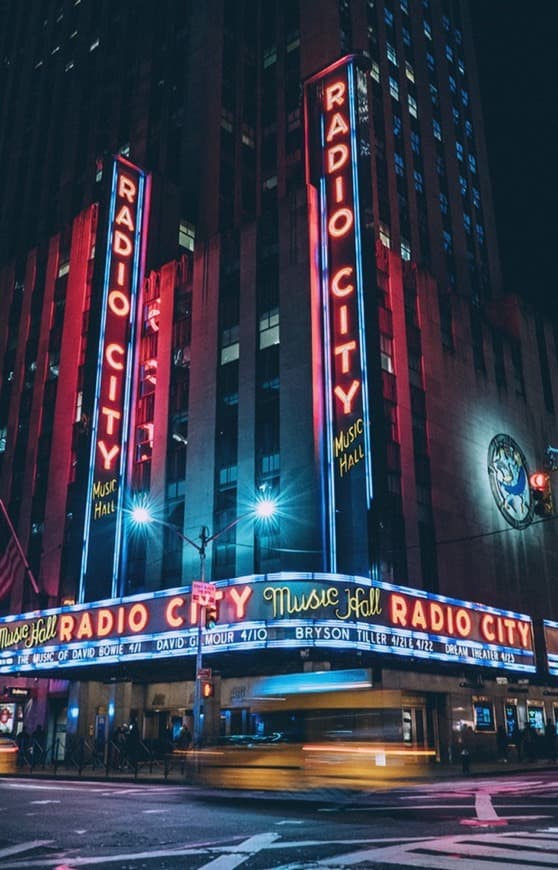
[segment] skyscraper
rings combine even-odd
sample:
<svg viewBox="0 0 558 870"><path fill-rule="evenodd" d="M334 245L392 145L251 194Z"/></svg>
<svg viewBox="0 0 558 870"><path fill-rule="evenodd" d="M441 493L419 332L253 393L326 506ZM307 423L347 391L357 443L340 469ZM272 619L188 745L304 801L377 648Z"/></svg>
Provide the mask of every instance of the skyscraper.
<svg viewBox="0 0 558 870"><path fill-rule="evenodd" d="M378 639L377 635L297 634L290 643L274 636L261 672L292 671L300 661L369 666L393 675L408 659L505 668L519 662L452 647L474 630L474 617L459 616L461 599L512 612L507 641L495 616L483 616L476 643L531 650L521 616L557 618L558 604L551 580L557 547L551 526L536 524L528 473L543 467L546 447L556 443L553 390L557 351L549 325L503 295L467 3L454 0L237 2L104 4L69 2L37 4L34 15L15 2L4 5L0 118L0 355L0 490L44 594L40 603L21 572L4 602L6 615L69 602L85 604L188 586L198 575L197 533L206 525L215 536L207 561L206 576L225 591L245 577L283 576L286 587L317 575L334 585L319 607L333 607L339 577L360 577L388 594L386 583L411 588L435 604L426 615L401 596L389 604L393 623L408 632L446 632L446 649ZM234 641L213 644L224 676L255 672ZM137 500L158 510L158 535L146 537L128 527L127 512ZM277 499L279 515L265 527L239 519L262 493ZM104 616L93 630L70 617L59 640L70 642L111 634ZM354 595L342 620L379 617L383 607ZM407 690L423 690L416 660L407 672ZM269 592L274 618L291 611L277 592ZM421 711L439 707L423 695ZM292 607L313 610L305 596ZM143 630L143 610L130 630ZM166 615L182 628L173 605ZM220 623L230 604L224 591ZM440 596L458 599L444 610Z"/></svg>

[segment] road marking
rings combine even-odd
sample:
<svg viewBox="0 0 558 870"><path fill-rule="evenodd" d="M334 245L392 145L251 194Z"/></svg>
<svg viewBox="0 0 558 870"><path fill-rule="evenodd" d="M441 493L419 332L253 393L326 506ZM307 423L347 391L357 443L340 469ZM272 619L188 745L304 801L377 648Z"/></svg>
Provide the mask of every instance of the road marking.
<svg viewBox="0 0 558 870"><path fill-rule="evenodd" d="M10 857L9 856L39 848L46 845L49 845L54 841L50 840L38 840L36 841L31 841L0 849L0 858Z"/></svg>
<svg viewBox="0 0 558 870"><path fill-rule="evenodd" d="M44 800L36 800L30 801L31 806L32 805L39 805L56 804L60 804L61 802L60 800L52 799L46 799Z"/></svg>
<svg viewBox="0 0 558 870"><path fill-rule="evenodd" d="M477 870L482 863L483 870L501 870L510 859L517 861L522 870L539 870L545 865L556 867L558 860L558 836L543 832L519 836L512 832L440 837L419 843L410 843L382 848L370 848L322 860L315 866L334 868L345 868L367 862L392 864L428 870L455 870L457 858L460 870Z"/></svg>
<svg viewBox="0 0 558 870"><path fill-rule="evenodd" d="M279 835L274 833L265 833L251 837L239 844L226 849L226 853L221 855L215 859L199 868L199 870L232 870L252 857L257 853L268 847L277 839Z"/></svg>
<svg viewBox="0 0 558 870"><path fill-rule="evenodd" d="M278 826L283 825L300 825L304 824L304 820L296 820L292 819L294 820L284 820L274 823Z"/></svg>
<svg viewBox="0 0 558 870"><path fill-rule="evenodd" d="M143 814L164 814L168 813L168 809L158 809L155 808L151 809L147 809L142 811Z"/></svg>

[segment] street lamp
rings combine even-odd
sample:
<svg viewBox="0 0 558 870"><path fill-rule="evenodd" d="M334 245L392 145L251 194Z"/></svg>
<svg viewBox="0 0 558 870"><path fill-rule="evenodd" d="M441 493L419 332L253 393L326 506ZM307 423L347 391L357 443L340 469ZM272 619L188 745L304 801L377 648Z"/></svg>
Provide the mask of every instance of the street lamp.
<svg viewBox="0 0 558 870"><path fill-rule="evenodd" d="M198 553L200 560L200 586L205 583L205 563L207 548L209 544L229 531L246 518L251 516L257 519L270 519L274 514L277 506L271 498L263 498L257 500L252 509L245 512L216 532L210 535L207 526L202 526L199 537L199 543L183 534L181 530L172 523L154 517L146 505L139 505L133 508L130 512L132 520L139 525L148 525L153 524L171 529L178 537L182 541L193 547ZM200 673L202 669L203 659L202 633L206 610L206 605L198 598L197 648L194 690L194 707L193 711L194 725L193 744L196 749L201 746L202 729L201 709L202 702Z"/></svg>

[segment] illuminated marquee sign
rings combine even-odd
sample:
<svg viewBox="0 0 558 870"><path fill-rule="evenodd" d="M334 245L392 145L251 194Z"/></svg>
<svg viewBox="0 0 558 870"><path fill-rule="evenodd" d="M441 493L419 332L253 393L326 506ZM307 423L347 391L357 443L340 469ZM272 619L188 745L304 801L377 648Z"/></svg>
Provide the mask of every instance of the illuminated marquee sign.
<svg viewBox="0 0 558 870"><path fill-rule="evenodd" d="M310 215L312 290L315 315L314 324L316 356L314 374L317 406L324 419L324 443L327 502L327 537L330 569L367 573L369 564L368 550L367 513L372 497L372 478L366 358L362 230L364 204L371 186L368 145L366 140L367 98L366 74L358 57L349 55L307 81L305 86L307 175Z"/></svg>
<svg viewBox="0 0 558 870"><path fill-rule="evenodd" d="M544 638L548 672L554 676L558 676L558 622L544 620L543 623Z"/></svg>
<svg viewBox="0 0 558 870"><path fill-rule="evenodd" d="M121 158L116 158L113 163L108 220L107 244L104 271L95 396L92 420L92 438L80 590L80 600L116 595L120 552L119 540L122 517L123 482L126 472L130 398L133 369L137 294L142 270L148 195L148 178L139 168Z"/></svg>
<svg viewBox="0 0 558 870"><path fill-rule="evenodd" d="M320 647L373 652L525 672L536 671L531 618L520 614L346 575L282 573L216 583L217 626L203 631L203 654L245 650ZM30 672L55 668L197 655L198 610L190 586L143 596L110 600L0 619L0 673Z"/></svg>

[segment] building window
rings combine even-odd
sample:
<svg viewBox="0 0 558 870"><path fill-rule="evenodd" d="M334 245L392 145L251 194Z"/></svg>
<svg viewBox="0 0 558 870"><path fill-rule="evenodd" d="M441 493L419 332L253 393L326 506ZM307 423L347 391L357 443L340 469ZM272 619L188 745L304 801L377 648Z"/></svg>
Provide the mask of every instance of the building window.
<svg viewBox="0 0 558 870"><path fill-rule="evenodd" d="M405 69L406 75L410 82L414 83L415 81L414 69L409 61L405 61Z"/></svg>
<svg viewBox="0 0 558 870"><path fill-rule="evenodd" d="M279 322L279 312L278 308L274 308L260 316L259 323L259 346L260 350L271 346L279 344L280 337Z"/></svg>
<svg viewBox="0 0 558 870"><path fill-rule="evenodd" d="M399 100L399 86L397 80L393 77L389 75L389 88L390 94L394 99Z"/></svg>
<svg viewBox="0 0 558 870"><path fill-rule="evenodd" d="M472 197L473 203L476 208L480 208L480 192L477 188L473 186L472 189Z"/></svg>
<svg viewBox="0 0 558 870"><path fill-rule="evenodd" d="M453 241L451 232L444 230L442 234L443 238L443 242L444 250L448 253L453 253Z"/></svg>
<svg viewBox="0 0 558 870"><path fill-rule="evenodd" d="M394 372L393 363L393 339L385 334L380 334L380 354L381 368L385 371L392 373Z"/></svg>
<svg viewBox="0 0 558 870"><path fill-rule="evenodd" d="M458 161L463 162L464 158L464 149L462 144L458 141L456 141L456 153Z"/></svg>
<svg viewBox="0 0 558 870"><path fill-rule="evenodd" d="M432 38L431 26L430 25L426 20L424 23L424 33L427 39L431 40Z"/></svg>
<svg viewBox="0 0 558 870"><path fill-rule="evenodd" d="M424 184L423 175L421 171L415 170L413 174L414 178L416 193L424 193Z"/></svg>
<svg viewBox="0 0 558 870"><path fill-rule="evenodd" d="M390 231L386 224L379 222L379 239L382 245L390 249Z"/></svg>
<svg viewBox="0 0 558 870"><path fill-rule="evenodd" d="M449 207L449 203L448 198L445 193L440 193L439 197L440 207L441 213L445 215L448 214Z"/></svg>
<svg viewBox="0 0 558 870"><path fill-rule="evenodd" d="M412 131L410 135L411 148L414 154L419 155L421 150L421 144L420 135L418 132Z"/></svg>
<svg viewBox="0 0 558 870"><path fill-rule="evenodd" d="M180 247L191 252L194 252L195 236L195 226L191 223L185 220L181 220L179 224L178 243Z"/></svg>
<svg viewBox="0 0 558 870"><path fill-rule="evenodd" d="M386 43L386 51L388 59L394 66L398 66L397 54L395 49L390 43Z"/></svg>
<svg viewBox="0 0 558 870"><path fill-rule="evenodd" d="M453 51L450 45L446 43L446 50L445 48L446 56L447 60L452 64L454 59L453 55Z"/></svg>
<svg viewBox="0 0 558 870"><path fill-rule="evenodd" d="M401 155L396 152L394 155L395 170L396 174L400 176L404 176L405 172L405 168L404 159Z"/></svg>
<svg viewBox="0 0 558 870"><path fill-rule="evenodd" d="M280 470L280 454L277 452L265 455L261 459L261 474L264 476L276 476Z"/></svg>
<svg viewBox="0 0 558 870"><path fill-rule="evenodd" d="M415 118L418 118L418 107L416 99L412 95L408 95L408 105L410 114Z"/></svg>
<svg viewBox="0 0 558 870"><path fill-rule="evenodd" d="M468 187L468 183L466 177L462 175L459 175L459 181L460 191L463 197L467 194Z"/></svg>
<svg viewBox="0 0 558 870"><path fill-rule="evenodd" d="M441 142L442 140L442 134L441 125L439 121L435 119L433 119L433 134L435 138Z"/></svg>
<svg viewBox="0 0 558 870"><path fill-rule="evenodd" d="M393 27L394 25L394 18L393 14L390 10L386 8L384 13L385 21L386 25L389 27Z"/></svg>
<svg viewBox="0 0 558 870"><path fill-rule="evenodd" d="M408 48L411 44L411 37L410 32L406 26L402 26L402 36L403 42Z"/></svg>
<svg viewBox="0 0 558 870"><path fill-rule="evenodd" d="M379 83L380 81L380 69L378 64L375 60L371 64L371 76L375 81Z"/></svg>
<svg viewBox="0 0 558 870"><path fill-rule="evenodd" d="M409 261L411 258L411 246L410 242L406 239L402 237L401 240L401 258L406 261Z"/></svg>
<svg viewBox="0 0 558 870"><path fill-rule="evenodd" d="M475 156L471 154L468 155L468 160L469 168L472 173L476 173L477 169Z"/></svg>
<svg viewBox="0 0 558 870"><path fill-rule="evenodd" d="M273 45L264 50L263 57L263 65L264 69L269 67L276 63L277 59L277 50L275 45Z"/></svg>
<svg viewBox="0 0 558 870"><path fill-rule="evenodd" d="M227 329L223 330L221 344L221 366L238 359L239 357L239 327L237 325Z"/></svg>
<svg viewBox="0 0 558 870"><path fill-rule="evenodd" d="M222 491L228 490L236 487L238 474L238 469L237 465L230 465L219 469L218 484L219 490Z"/></svg>

